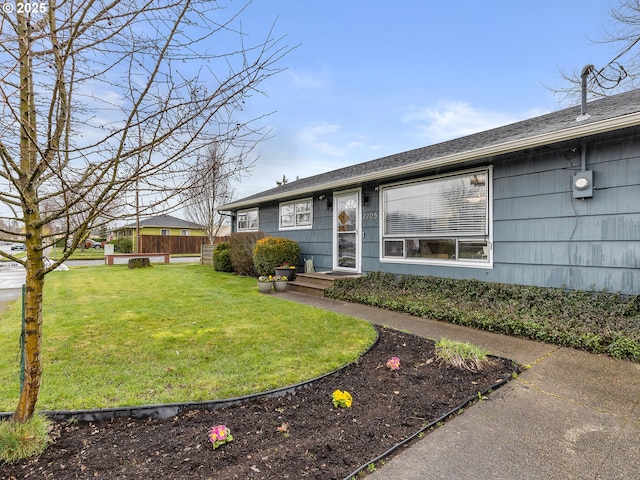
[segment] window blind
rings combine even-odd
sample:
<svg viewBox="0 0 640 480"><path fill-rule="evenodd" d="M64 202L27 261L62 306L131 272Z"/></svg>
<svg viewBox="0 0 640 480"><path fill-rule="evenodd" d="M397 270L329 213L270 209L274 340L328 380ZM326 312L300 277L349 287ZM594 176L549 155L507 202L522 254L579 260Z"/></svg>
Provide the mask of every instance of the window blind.
<svg viewBox="0 0 640 480"><path fill-rule="evenodd" d="M465 236L483 236L488 234L488 206L487 171L441 178L385 188L383 193L384 211L384 235L393 236Z"/></svg>

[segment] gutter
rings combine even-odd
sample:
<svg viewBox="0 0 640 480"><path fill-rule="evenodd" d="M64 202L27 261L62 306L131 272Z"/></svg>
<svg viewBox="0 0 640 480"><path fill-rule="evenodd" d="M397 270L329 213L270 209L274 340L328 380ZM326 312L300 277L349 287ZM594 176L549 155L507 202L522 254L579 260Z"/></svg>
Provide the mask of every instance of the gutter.
<svg viewBox="0 0 640 480"><path fill-rule="evenodd" d="M582 124L562 130L546 133L467 151L436 158L429 159L394 168L391 168L370 173L315 185L287 192L283 194L274 194L249 200L242 200L221 206L218 211L231 211L285 198L306 195L320 191L340 188L379 180L386 177L416 173L430 168L446 166L468 161L519 151L524 149L537 147L574 139L589 135L599 134L640 125L640 112L630 114L587 124Z"/></svg>

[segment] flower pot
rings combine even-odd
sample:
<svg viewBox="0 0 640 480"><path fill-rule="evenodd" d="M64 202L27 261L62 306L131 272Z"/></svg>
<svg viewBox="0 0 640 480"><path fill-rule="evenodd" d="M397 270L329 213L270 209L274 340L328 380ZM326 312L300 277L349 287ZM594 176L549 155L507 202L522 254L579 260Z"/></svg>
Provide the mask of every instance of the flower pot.
<svg viewBox="0 0 640 480"><path fill-rule="evenodd" d="M289 281L293 281L295 279L296 271L295 267L293 268L276 268L275 271L275 275L279 276L283 276L287 277Z"/></svg>
<svg viewBox="0 0 640 480"><path fill-rule="evenodd" d="M287 286L287 281L275 281L274 283L274 287L276 292L282 292L286 290Z"/></svg>
<svg viewBox="0 0 640 480"><path fill-rule="evenodd" d="M273 287L273 283L271 282L258 282L258 286L260 294L261 293L270 293Z"/></svg>

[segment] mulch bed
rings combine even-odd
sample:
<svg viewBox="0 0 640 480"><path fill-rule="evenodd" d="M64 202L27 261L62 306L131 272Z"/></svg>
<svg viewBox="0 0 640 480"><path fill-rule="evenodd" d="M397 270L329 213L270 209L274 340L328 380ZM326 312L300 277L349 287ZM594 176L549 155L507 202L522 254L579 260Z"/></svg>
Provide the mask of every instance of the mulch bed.
<svg viewBox="0 0 640 480"><path fill-rule="evenodd" d="M173 418L136 420L124 418L99 423L55 422L52 434L55 441L40 457L0 467L0 479L128 479L151 478L182 479L343 479L393 447L459 407L485 390L508 379L516 368L512 361L492 357L492 365L480 372L456 369L436 360L434 342L390 329L379 328L380 338L376 346L356 363L296 391L277 398L265 398L214 411L202 410L186 411ZM208 439L208 429L217 424L227 424L235 440L214 450ZM354 397L352 408L333 408L332 393L335 389L346 390ZM385 367L388 358L400 357L401 367L395 371Z"/></svg>

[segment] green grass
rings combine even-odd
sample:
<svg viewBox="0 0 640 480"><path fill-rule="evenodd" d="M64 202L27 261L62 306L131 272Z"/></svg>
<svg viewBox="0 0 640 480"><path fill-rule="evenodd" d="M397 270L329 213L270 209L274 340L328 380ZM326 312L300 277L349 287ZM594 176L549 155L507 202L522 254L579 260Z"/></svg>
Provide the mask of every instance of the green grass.
<svg viewBox="0 0 640 480"><path fill-rule="evenodd" d="M131 270L124 266L77 267L65 272L52 272L46 278L42 353L44 373L38 409L82 409L229 398L284 386L315 377L354 360L370 346L376 336L373 327L367 322L258 293L256 279L215 272L211 267L189 264L178 264ZM16 302L0 321L0 411L12 411L17 401L19 386L19 366L20 302Z"/></svg>
<svg viewBox="0 0 640 480"><path fill-rule="evenodd" d="M36 414L26 422L20 423L9 421L0 421L0 466L3 462L10 463L26 458L38 455L51 443L51 439L49 435L50 422L46 417Z"/></svg>
<svg viewBox="0 0 640 480"><path fill-rule="evenodd" d="M87 248L83 251L78 248L73 252L69 258L71 260L104 260L104 249ZM57 247L51 250L50 257L51 259L55 260L59 259L62 255L64 249Z"/></svg>

